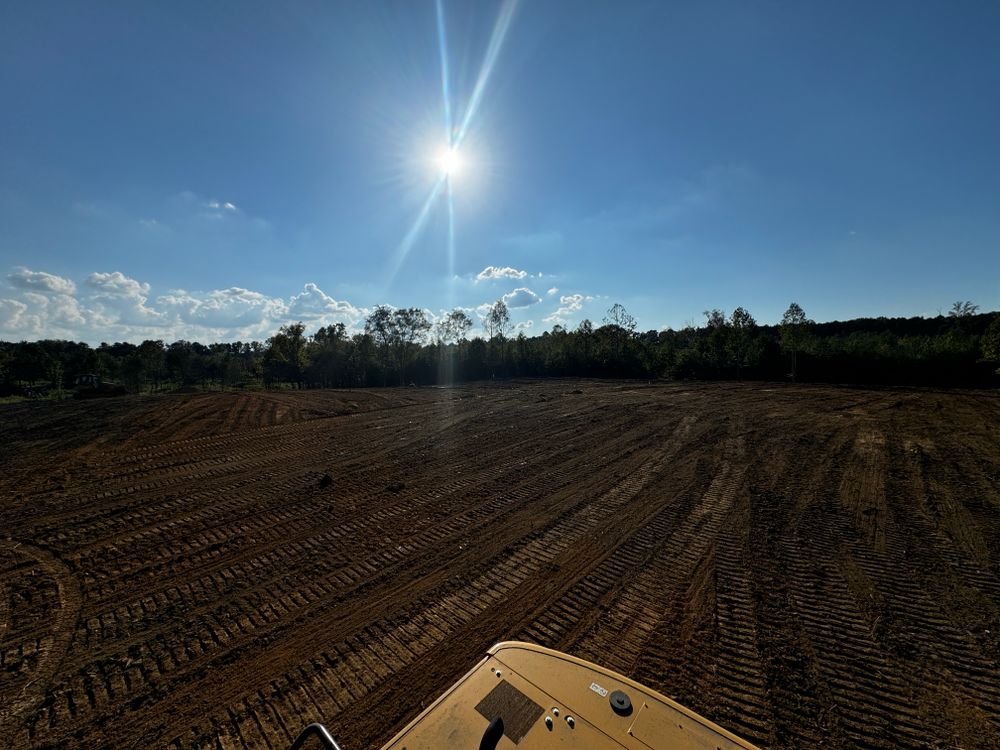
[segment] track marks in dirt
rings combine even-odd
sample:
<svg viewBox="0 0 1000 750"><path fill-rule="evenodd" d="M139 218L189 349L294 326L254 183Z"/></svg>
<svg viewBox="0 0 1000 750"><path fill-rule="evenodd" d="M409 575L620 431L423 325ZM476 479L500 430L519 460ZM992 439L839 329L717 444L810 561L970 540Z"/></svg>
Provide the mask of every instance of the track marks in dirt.
<svg viewBox="0 0 1000 750"><path fill-rule="evenodd" d="M28 714L44 706L46 690L70 646L82 602L79 584L66 566L52 552L18 541L0 540L0 559L4 573L0 581L0 597L3 601L4 627L0 634L0 667L6 676L0 689L0 737L12 739Z"/></svg>
<svg viewBox="0 0 1000 750"><path fill-rule="evenodd" d="M140 404L147 436L123 429L61 466L59 451L21 456L52 467L49 477L21 484L16 472L0 482L8 502L0 517L21 539L45 539L79 587L79 612L58 665L40 681L11 734L14 747L95 745L236 748L284 748L301 725L321 719L349 746L376 746L469 667L497 640L520 637L591 658L638 678L766 748L992 747L998 712L998 533L1000 405L994 396L752 385L552 383L442 391L375 391L352 407L344 394L275 394L253 399L199 397L179 410L158 411L164 400ZM40 623L58 609L59 587L37 560L4 558L5 581L30 569L40 576L35 610L8 596L0 604L3 657L25 684L46 636ZM187 426L171 432L168 421L184 413Z"/></svg>

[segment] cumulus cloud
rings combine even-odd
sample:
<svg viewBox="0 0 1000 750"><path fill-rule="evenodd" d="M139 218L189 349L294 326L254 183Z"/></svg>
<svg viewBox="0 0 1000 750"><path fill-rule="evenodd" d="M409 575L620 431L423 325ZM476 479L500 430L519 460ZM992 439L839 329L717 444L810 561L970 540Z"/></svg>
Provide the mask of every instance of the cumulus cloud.
<svg viewBox="0 0 1000 750"><path fill-rule="evenodd" d="M86 323L82 309L76 299L70 295L30 292L25 290L19 299L0 299L0 335L12 339L69 338L70 332L78 329Z"/></svg>
<svg viewBox="0 0 1000 750"><path fill-rule="evenodd" d="M20 291L20 299L5 299L0 307L0 331L15 337L30 338L64 338L68 332L86 325L86 315L75 296L76 286L73 281L50 273L19 267L6 277L11 287Z"/></svg>
<svg viewBox="0 0 1000 750"><path fill-rule="evenodd" d="M150 288L149 283L141 283L136 280L126 276L119 271L107 273L96 272L89 275L86 281L87 285L97 290L100 296L124 296L135 297L148 295Z"/></svg>
<svg viewBox="0 0 1000 750"><path fill-rule="evenodd" d="M567 312L573 312L581 309L585 297L580 294L574 294L570 295L565 295L560 297L560 304L564 306Z"/></svg>
<svg viewBox="0 0 1000 750"><path fill-rule="evenodd" d="M32 271L24 267L17 267L15 271L7 276L8 282L15 287L38 292L68 295L74 293L76 289L74 282L66 278L40 271Z"/></svg>
<svg viewBox="0 0 1000 750"><path fill-rule="evenodd" d="M357 307L346 301L339 301L329 296L314 283L309 282L304 285L302 293L291 296L288 307L288 313L291 317L305 321L319 320L325 323L334 322L355 323L366 315L368 311Z"/></svg>
<svg viewBox="0 0 1000 750"><path fill-rule="evenodd" d="M520 280L528 276L527 272L510 267L500 267L488 266L476 275L476 283L486 280L492 280L508 278Z"/></svg>
<svg viewBox="0 0 1000 750"><path fill-rule="evenodd" d="M64 329L85 324L86 319L79 303L75 297L68 295L45 295L27 291L23 296L23 300L27 302L30 310L41 320L47 321L60 329Z"/></svg>
<svg viewBox="0 0 1000 750"><path fill-rule="evenodd" d="M570 316L581 309L584 301L588 298L581 294L560 295L560 307L551 314L543 319L545 322L552 323L565 324Z"/></svg>
<svg viewBox="0 0 1000 750"><path fill-rule="evenodd" d="M26 319L26 314L28 310L28 305L21 301L10 299L0 299L0 328L10 330L15 330L28 331L32 327Z"/></svg>
<svg viewBox="0 0 1000 750"><path fill-rule="evenodd" d="M542 298L529 289L521 287L516 289L509 293L503 295L503 300L509 308L521 308L530 306L541 301Z"/></svg>
<svg viewBox="0 0 1000 750"><path fill-rule="evenodd" d="M150 285L127 276L119 271L113 272L96 272L89 275L84 284L93 291L85 300L93 315L93 323L102 327L124 325L154 326L163 321L164 315L147 305Z"/></svg>
<svg viewBox="0 0 1000 750"><path fill-rule="evenodd" d="M547 295L551 296L552 295L557 294L559 290L556 286L551 288L547 290Z"/></svg>
<svg viewBox="0 0 1000 750"><path fill-rule="evenodd" d="M534 326L534 320L528 320L526 321L520 322L515 325L516 330L526 331L530 329Z"/></svg>
<svg viewBox="0 0 1000 750"><path fill-rule="evenodd" d="M305 283L301 292L285 299L237 286L203 292L178 289L152 299L150 284L131 277L119 271L90 273L78 287L72 281L48 273L20 268L7 277L15 293L0 300L0 339L10 340L52 338L81 340L95 344L101 341L141 341L148 338L169 340L186 339L205 342L268 337L282 324L301 320L313 328L340 322L355 329L367 313L365 309L329 296L315 283Z"/></svg>
<svg viewBox="0 0 1000 750"><path fill-rule="evenodd" d="M287 307L281 298L273 298L258 292L239 287L231 287L223 290L215 290L205 293L192 293L182 290L174 290L170 294L156 298L157 305L174 315L182 323L219 330L237 329L243 335L267 329L269 323L284 319L287 314Z"/></svg>

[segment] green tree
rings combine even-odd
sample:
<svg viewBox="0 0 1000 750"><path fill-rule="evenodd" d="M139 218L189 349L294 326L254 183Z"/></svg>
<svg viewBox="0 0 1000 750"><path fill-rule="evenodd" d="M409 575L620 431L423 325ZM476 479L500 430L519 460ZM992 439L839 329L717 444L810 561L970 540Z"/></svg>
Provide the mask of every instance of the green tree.
<svg viewBox="0 0 1000 750"><path fill-rule="evenodd" d="M576 330L576 334L582 350L582 367L584 374L590 370L591 352L594 336L594 330L593 323L588 319L584 319L579 324Z"/></svg>
<svg viewBox="0 0 1000 750"><path fill-rule="evenodd" d="M797 356L807 341L809 333L809 327L814 323L807 318L802 308L793 301L783 315L780 326L781 345L783 350L790 354L791 366L791 376L793 381L797 379Z"/></svg>
<svg viewBox="0 0 1000 750"><path fill-rule="evenodd" d="M425 312L418 308L407 308L393 309L384 305L378 305L370 314L366 320L365 331L371 337L378 355L384 367L383 383L385 385L387 370L397 369L400 384L405 383L405 370L426 334L432 326Z"/></svg>
<svg viewBox="0 0 1000 750"><path fill-rule="evenodd" d="M416 355L428 332L432 327L427 315L421 308L398 308L393 315L394 329L394 335L393 342L396 364L399 370L401 384L405 382L406 371L407 367Z"/></svg>
<svg viewBox="0 0 1000 750"><path fill-rule="evenodd" d="M442 317L438 322L436 327L437 337L437 379L439 384L451 384L455 382L456 376L456 367L461 367L461 357L468 333L473 325L473 321L464 310L456 308Z"/></svg>
<svg viewBox="0 0 1000 750"><path fill-rule="evenodd" d="M347 362L349 382L353 385L364 386L368 385L371 374L375 367L377 359L376 348L372 336L367 333L359 333L352 336L348 349Z"/></svg>
<svg viewBox="0 0 1000 750"><path fill-rule="evenodd" d="M469 331L473 327L473 322L469 315L463 310L456 308L441 318L436 327L439 340L446 344L457 343L465 339Z"/></svg>
<svg viewBox="0 0 1000 750"><path fill-rule="evenodd" d="M490 346L490 354L494 364L503 367L506 357L506 341L513 328L508 308L505 302L501 299L496 301L487 312L483 322Z"/></svg>
<svg viewBox="0 0 1000 750"><path fill-rule="evenodd" d="M22 342L16 350L9 364L10 379L30 383L34 385L37 381L46 379L51 365L51 358L38 342Z"/></svg>
<svg viewBox="0 0 1000 750"><path fill-rule="evenodd" d="M957 319L970 317L976 314L980 306L974 304L970 301L957 301L953 303L951 310L948 313L948 317Z"/></svg>
<svg viewBox="0 0 1000 750"><path fill-rule="evenodd" d="M741 379L742 368L755 365L760 355L760 349L757 345L756 336L757 324L752 315L742 307L737 307L730 316L729 327L728 350L732 361L736 367L738 379Z"/></svg>
<svg viewBox="0 0 1000 750"><path fill-rule="evenodd" d="M371 339L377 357L383 369L383 385L387 384L386 378L392 362L391 350L394 334L393 315L392 308L386 305L377 305L365 320L365 332Z"/></svg>
<svg viewBox="0 0 1000 750"><path fill-rule="evenodd" d="M320 384L326 387L339 384L346 378L347 332L344 323L337 323L318 329L307 346L307 358L309 363L307 369L307 377L312 384Z"/></svg>
<svg viewBox="0 0 1000 750"><path fill-rule="evenodd" d="M725 314L721 309L704 310L703 314L706 318L706 325L707 337L705 353L706 358L715 372L716 377L722 377L726 370L730 333Z"/></svg>
<svg viewBox="0 0 1000 750"><path fill-rule="evenodd" d="M138 353L134 352L127 355L121 363L121 375L128 390L134 393L141 391L144 383L145 375L143 367L143 361L141 357Z"/></svg>
<svg viewBox="0 0 1000 750"><path fill-rule="evenodd" d="M984 333L980 342L983 358L987 361L996 365L1000 365L1000 312L993 317L990 324ZM998 366L997 374L1000 374L1000 366Z"/></svg>
<svg viewBox="0 0 1000 750"><path fill-rule="evenodd" d="M955 301L948 313L948 317L954 324L954 329L961 334L967 334L970 327L971 320L978 310L979 306L974 304L970 301Z"/></svg>
<svg viewBox="0 0 1000 750"><path fill-rule="evenodd" d="M280 326L278 333L268 339L267 346L264 355L264 368L265 378L268 382L281 381L294 383L301 388L304 371L307 365L305 327L302 322Z"/></svg>
<svg viewBox="0 0 1000 750"><path fill-rule="evenodd" d="M51 385L61 399L63 388L64 374L64 368L62 363L58 360L52 360L50 364L48 373Z"/></svg>
<svg viewBox="0 0 1000 750"><path fill-rule="evenodd" d="M139 345L137 353L141 360L143 377L149 382L151 392L159 386L164 374L165 362L165 353L163 340L146 340Z"/></svg>
<svg viewBox="0 0 1000 750"><path fill-rule="evenodd" d="M502 299L497 301L489 308L483 321L484 329L490 342L498 338L501 342L508 336L512 328L508 307Z"/></svg>

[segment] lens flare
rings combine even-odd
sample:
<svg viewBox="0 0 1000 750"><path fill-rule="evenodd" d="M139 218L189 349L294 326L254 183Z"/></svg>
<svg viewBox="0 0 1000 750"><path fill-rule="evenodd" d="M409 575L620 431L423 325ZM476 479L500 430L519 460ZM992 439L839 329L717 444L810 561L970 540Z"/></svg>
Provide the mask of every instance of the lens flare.
<svg viewBox="0 0 1000 750"><path fill-rule="evenodd" d="M453 190L454 179L464 166L459 152L478 110L489 79L498 59L517 7L520 0L503 0L470 98L461 117L457 118L452 110L447 38L443 0L435 0L435 4L441 71L441 85L446 146L438 154L435 161L439 174L430 193L409 230L398 247L390 267L389 284L395 278L427 221L432 207L443 191L447 209L449 278L454 276L455 237L455 214Z"/></svg>
<svg viewBox="0 0 1000 750"><path fill-rule="evenodd" d="M461 169L462 165L462 161L456 148L450 148L442 151L439 155L437 161L438 166L441 172L450 178L455 176Z"/></svg>

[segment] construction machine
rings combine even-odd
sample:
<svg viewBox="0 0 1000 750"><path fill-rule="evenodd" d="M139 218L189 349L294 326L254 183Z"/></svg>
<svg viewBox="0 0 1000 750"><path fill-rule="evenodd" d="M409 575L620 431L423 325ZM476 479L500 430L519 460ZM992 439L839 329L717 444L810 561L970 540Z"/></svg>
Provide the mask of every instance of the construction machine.
<svg viewBox="0 0 1000 750"><path fill-rule="evenodd" d="M547 750L551 748L576 748L587 750L756 750L755 746L666 697L626 677L589 662L534 644L504 641L490 648L486 657L383 746L381 750ZM324 726L315 723L306 728L293 743L291 750L322 747L328 750L341 750Z"/></svg>

